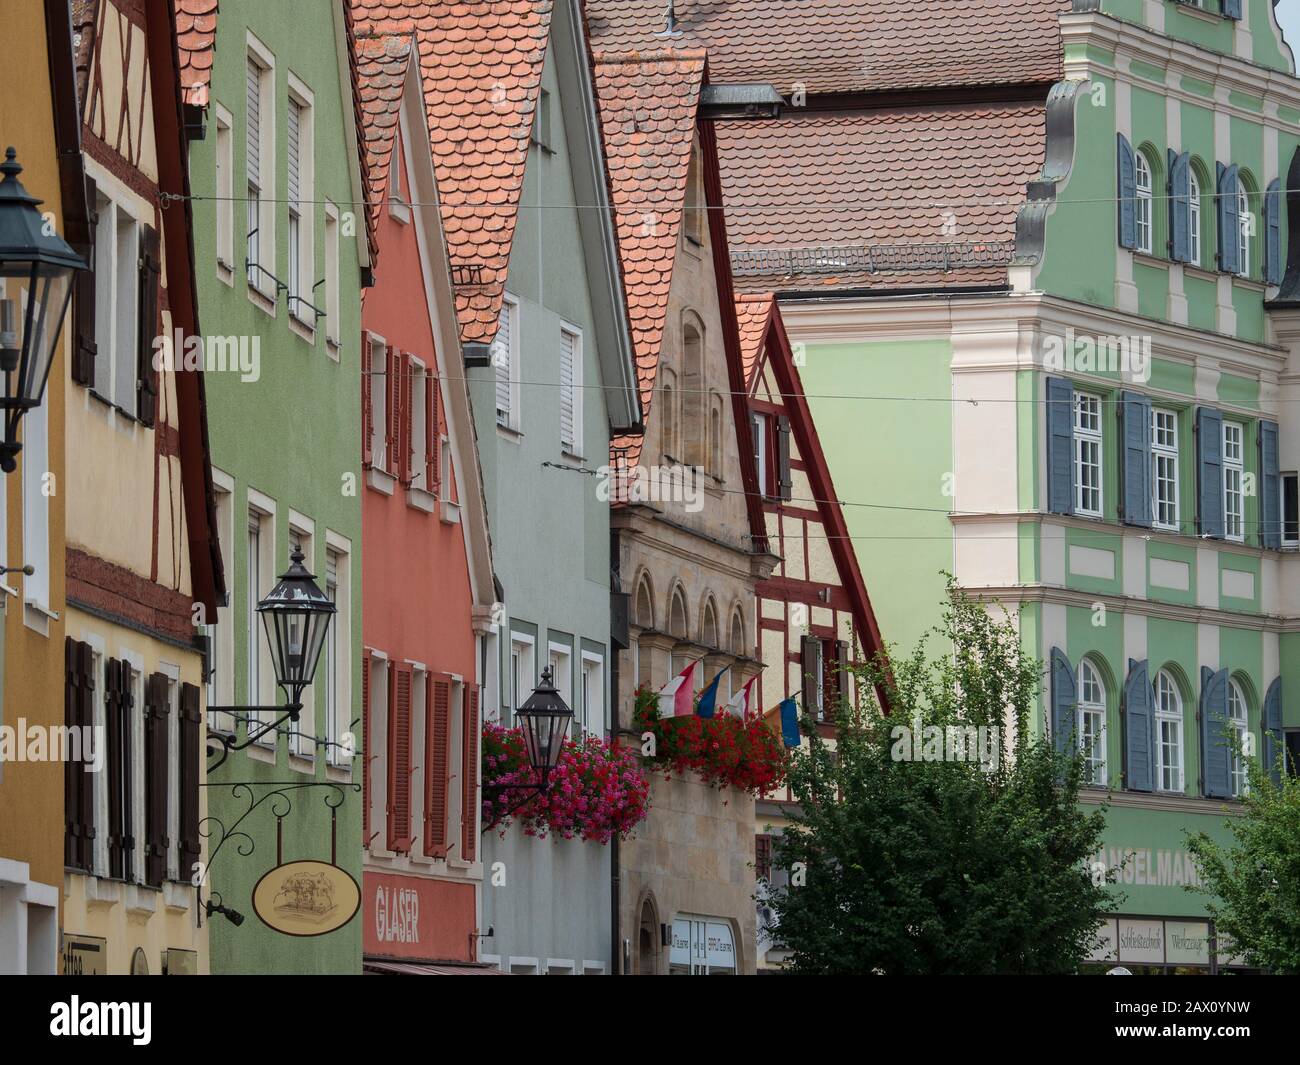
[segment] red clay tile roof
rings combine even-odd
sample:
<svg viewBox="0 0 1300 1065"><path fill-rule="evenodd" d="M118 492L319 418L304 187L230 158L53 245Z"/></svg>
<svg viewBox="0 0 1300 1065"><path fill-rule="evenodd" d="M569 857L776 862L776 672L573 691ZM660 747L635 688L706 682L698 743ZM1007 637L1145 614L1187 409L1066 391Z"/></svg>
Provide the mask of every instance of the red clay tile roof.
<svg viewBox="0 0 1300 1065"><path fill-rule="evenodd" d="M402 92L408 70L412 42L410 37L394 35L359 38L357 42L356 62L358 74L358 88L371 200L370 209L371 217L377 220L382 203L388 199L387 187L392 155L398 129Z"/></svg>
<svg viewBox="0 0 1300 1065"><path fill-rule="evenodd" d="M644 423L649 419L685 196L700 91L706 65L703 51L664 50L622 55L594 54L595 80L639 383ZM629 465L635 465L640 451L640 435L613 439L611 447L625 451Z"/></svg>
<svg viewBox="0 0 1300 1065"><path fill-rule="evenodd" d="M218 0L173 0L180 60L180 73L185 102L206 107L214 56L218 10Z"/></svg>
<svg viewBox="0 0 1300 1065"><path fill-rule="evenodd" d="M768 81L788 98L799 84L810 94L894 90L949 85L999 85L1011 82L1047 82L1059 79L1063 68L1057 16L1070 10L1070 0L928 0L903 4L895 0L675 0L678 38L659 37L665 26L666 0L587 0L586 7L593 46L602 48L707 47L713 82Z"/></svg>
<svg viewBox="0 0 1300 1065"><path fill-rule="evenodd" d="M742 364L746 388L752 390L754 374L759 364L775 298L771 292L738 295L736 299L736 312L739 330Z"/></svg>
<svg viewBox="0 0 1300 1065"><path fill-rule="evenodd" d="M461 337L464 342L489 342L495 336L527 159L530 136L549 32L553 0L351 0L351 12L362 34L413 34L417 41L442 211L456 292Z"/></svg>
<svg viewBox="0 0 1300 1065"><path fill-rule="evenodd" d="M87 98L89 75L97 30L98 0L73 0L71 7L72 19L74 62L79 105L83 110Z"/></svg>
<svg viewBox="0 0 1300 1065"><path fill-rule="evenodd" d="M1045 107L1033 104L968 105L859 112L788 113L780 119L716 124L735 282L742 291L817 289L825 286L909 288L1004 284L1014 238L1017 207L1044 160Z"/></svg>

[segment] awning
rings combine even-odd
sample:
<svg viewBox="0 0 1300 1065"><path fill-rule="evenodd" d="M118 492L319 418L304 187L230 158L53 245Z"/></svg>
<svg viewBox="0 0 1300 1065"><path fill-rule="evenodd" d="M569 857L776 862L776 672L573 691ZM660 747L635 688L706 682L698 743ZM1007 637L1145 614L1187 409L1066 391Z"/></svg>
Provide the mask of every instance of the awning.
<svg viewBox="0 0 1300 1065"><path fill-rule="evenodd" d="M495 967L482 963L417 963L375 959L363 959L363 973L381 975L508 975Z"/></svg>

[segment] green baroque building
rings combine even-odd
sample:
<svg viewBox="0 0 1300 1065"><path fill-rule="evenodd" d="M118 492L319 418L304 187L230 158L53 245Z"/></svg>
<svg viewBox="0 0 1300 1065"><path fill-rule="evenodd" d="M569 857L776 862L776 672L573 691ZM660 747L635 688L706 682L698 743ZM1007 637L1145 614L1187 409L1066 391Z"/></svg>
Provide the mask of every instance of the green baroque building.
<svg viewBox="0 0 1300 1065"><path fill-rule="evenodd" d="M370 260L358 154L348 12L338 0L295 2L176 0L189 133L196 277L210 366L205 378L218 525L230 593L209 630L209 705L272 706L281 702L256 604L272 589L296 548L338 608L300 722L255 736L281 715L209 712L208 733L251 743L209 773L206 791L209 867L203 895L244 917L239 925L219 913L209 917L212 973L359 973L362 931L347 878L361 881L361 754L353 754L352 722L361 715L361 507L357 484L360 454L360 294ZM299 860L325 863L274 874L277 892L290 875L305 874L310 896L277 894L254 905L255 886L275 868ZM213 351L223 351L230 366L212 368Z"/></svg>
<svg viewBox="0 0 1300 1065"><path fill-rule="evenodd" d="M1230 735L1271 760L1300 733L1300 582L1296 485L1300 459L1300 273L1286 189L1300 187L1300 84L1269 0L1015 0L1005 4L931 5L879 49L891 16L843 22L844 48L859 44L868 61L850 71L813 49L792 58L770 42L708 40L708 28L683 27L750 80L775 80L791 102L783 117L719 132L737 286L778 292L817 428L885 639L907 651L936 618L946 569L968 590L1004 604L1018 621L1026 649L1045 662L1041 728L1086 750L1094 775L1084 803L1110 802L1100 867L1115 871L1120 904L1094 962L1161 971L1241 968L1230 943L1215 942L1186 835L1202 829L1223 840L1245 781ZM779 82L797 57L800 85Z"/></svg>

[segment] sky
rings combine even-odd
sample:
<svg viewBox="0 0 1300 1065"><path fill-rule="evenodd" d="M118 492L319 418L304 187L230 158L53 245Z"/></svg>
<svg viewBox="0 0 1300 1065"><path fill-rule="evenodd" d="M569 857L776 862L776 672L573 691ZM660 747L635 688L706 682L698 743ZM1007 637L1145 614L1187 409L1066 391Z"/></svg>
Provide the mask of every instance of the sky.
<svg viewBox="0 0 1300 1065"><path fill-rule="evenodd" d="M1279 0L1276 6L1277 15L1287 42L1295 52L1300 44L1300 0Z"/></svg>

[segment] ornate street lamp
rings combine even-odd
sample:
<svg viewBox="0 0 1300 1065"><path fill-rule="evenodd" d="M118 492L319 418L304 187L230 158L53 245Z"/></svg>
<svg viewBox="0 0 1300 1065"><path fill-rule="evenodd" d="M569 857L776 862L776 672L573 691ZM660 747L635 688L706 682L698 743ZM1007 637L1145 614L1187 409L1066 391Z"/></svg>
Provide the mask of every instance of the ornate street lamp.
<svg viewBox="0 0 1300 1065"><path fill-rule="evenodd" d="M17 162L15 148L9 147L0 168L3 178L0 182L0 371L5 379L0 404L4 419L3 437L0 441L0 470L13 472L21 445L16 438L21 415L41 403L71 294L73 273L87 268L87 264L60 236L50 230L38 207L43 201L31 196L17 178L23 169Z"/></svg>
<svg viewBox="0 0 1300 1065"><path fill-rule="evenodd" d="M312 683L336 606L317 585L314 577L303 564L305 556L297 547L291 554L290 565L277 584L256 608L263 621L277 683L287 697L284 706L211 706L209 711L236 714L266 711L284 711L279 719L255 730L250 726L245 740L241 743L221 734L209 733L209 741L222 744L221 758L207 768L209 773L219 767L233 751L241 750L287 722L297 722L302 708L302 693Z"/></svg>
<svg viewBox="0 0 1300 1065"><path fill-rule="evenodd" d="M541 682L522 706L515 712L520 721L530 765L537 775L538 784L484 785L483 792L493 814L485 820L482 831L486 832L501 820L511 815L535 797L548 791L550 774L556 767L574 714L554 685L552 668L548 666L542 670ZM497 810L498 800L507 808Z"/></svg>

